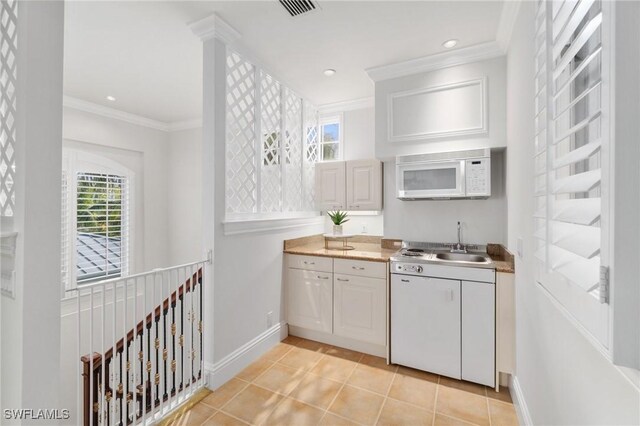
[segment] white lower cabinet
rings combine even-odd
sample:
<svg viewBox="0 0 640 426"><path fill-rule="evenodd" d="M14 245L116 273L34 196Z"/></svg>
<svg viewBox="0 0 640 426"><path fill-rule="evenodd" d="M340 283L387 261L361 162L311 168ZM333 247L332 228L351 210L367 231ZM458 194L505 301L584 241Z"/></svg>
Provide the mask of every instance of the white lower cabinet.
<svg viewBox="0 0 640 426"><path fill-rule="evenodd" d="M332 278L332 273L305 270L289 268L288 273L288 320L289 324L313 330L332 333L332 326L333 285Z"/></svg>
<svg viewBox="0 0 640 426"><path fill-rule="evenodd" d="M386 280L383 279L341 274L334 274L334 334L385 346L386 340Z"/></svg>
<svg viewBox="0 0 640 426"><path fill-rule="evenodd" d="M381 356L387 353L387 292L388 268L386 263L341 259L336 259L288 254L286 282L288 324L294 327L301 336L331 344ZM316 268L323 271L312 270Z"/></svg>

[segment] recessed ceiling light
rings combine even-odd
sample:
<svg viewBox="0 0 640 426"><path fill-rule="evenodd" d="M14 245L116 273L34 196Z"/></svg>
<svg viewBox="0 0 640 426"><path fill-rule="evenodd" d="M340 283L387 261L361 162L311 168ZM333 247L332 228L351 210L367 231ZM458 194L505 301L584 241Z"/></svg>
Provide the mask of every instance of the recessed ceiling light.
<svg viewBox="0 0 640 426"><path fill-rule="evenodd" d="M323 71L324 75L329 77L332 76L336 74L336 70L334 69L326 69Z"/></svg>
<svg viewBox="0 0 640 426"><path fill-rule="evenodd" d="M443 43L443 46L448 49L455 47L458 43L458 40L456 39L450 39L452 40L448 40Z"/></svg>
<svg viewBox="0 0 640 426"><path fill-rule="evenodd" d="M110 95L106 97L107 100L112 102L116 101L116 98Z"/></svg>

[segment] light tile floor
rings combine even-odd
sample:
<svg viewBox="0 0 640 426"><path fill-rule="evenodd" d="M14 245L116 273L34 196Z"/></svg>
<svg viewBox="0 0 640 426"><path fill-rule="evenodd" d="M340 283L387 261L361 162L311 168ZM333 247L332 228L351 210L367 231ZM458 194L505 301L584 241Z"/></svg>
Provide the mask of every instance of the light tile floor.
<svg viewBox="0 0 640 426"><path fill-rule="evenodd" d="M172 425L274 425L293 426L316 425L443 425L475 425L502 426L517 425L517 418L508 389L503 389L498 393L489 388L395 365L388 366L383 359L360 353L290 336L223 386L205 397L202 401L173 421Z"/></svg>

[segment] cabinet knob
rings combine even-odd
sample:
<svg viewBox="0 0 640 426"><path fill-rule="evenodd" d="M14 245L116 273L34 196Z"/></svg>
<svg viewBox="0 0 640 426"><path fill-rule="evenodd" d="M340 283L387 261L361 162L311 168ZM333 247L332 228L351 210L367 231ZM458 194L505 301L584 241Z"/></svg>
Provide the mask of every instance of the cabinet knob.
<svg viewBox="0 0 640 426"><path fill-rule="evenodd" d="M328 277L319 276L318 274L317 278L320 279L326 280L330 278Z"/></svg>
<svg viewBox="0 0 640 426"><path fill-rule="evenodd" d="M364 267L360 267L352 266L352 269L357 270L362 270L366 269Z"/></svg>
<svg viewBox="0 0 640 426"><path fill-rule="evenodd" d="M409 283L410 281L411 280L405 279L401 279L402 282Z"/></svg>
<svg viewBox="0 0 640 426"><path fill-rule="evenodd" d="M315 262L311 262L305 261L303 263L306 265L315 265Z"/></svg>
<svg viewBox="0 0 640 426"><path fill-rule="evenodd" d="M336 278L337 281L347 282L350 280L348 279Z"/></svg>

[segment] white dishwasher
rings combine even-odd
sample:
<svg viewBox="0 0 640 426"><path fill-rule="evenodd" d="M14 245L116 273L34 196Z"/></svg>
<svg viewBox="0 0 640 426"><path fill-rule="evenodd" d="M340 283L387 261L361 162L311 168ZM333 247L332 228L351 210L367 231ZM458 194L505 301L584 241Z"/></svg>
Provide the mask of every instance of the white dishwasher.
<svg viewBox="0 0 640 426"><path fill-rule="evenodd" d="M460 379L495 387L495 271L490 268L479 268L452 266L412 259L408 261L395 261L392 257L390 304L390 362L454 378Z"/></svg>

